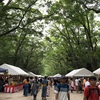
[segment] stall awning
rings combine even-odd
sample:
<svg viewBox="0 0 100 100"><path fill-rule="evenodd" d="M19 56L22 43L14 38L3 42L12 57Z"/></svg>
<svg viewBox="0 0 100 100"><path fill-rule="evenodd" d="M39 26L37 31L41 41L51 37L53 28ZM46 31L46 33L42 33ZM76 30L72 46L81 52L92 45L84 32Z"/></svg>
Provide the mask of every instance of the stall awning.
<svg viewBox="0 0 100 100"><path fill-rule="evenodd" d="M100 75L100 68L96 69L98 70L93 71L93 73Z"/></svg>
<svg viewBox="0 0 100 100"><path fill-rule="evenodd" d="M57 78L55 77L60 78L62 75L58 73L59 74L57 74L52 77Z"/></svg>
<svg viewBox="0 0 100 100"><path fill-rule="evenodd" d="M8 70L8 74L11 75L24 75L28 76L29 74L25 72L25 71L18 67L12 65L6 64L4 64L0 66L0 68L7 69Z"/></svg>
<svg viewBox="0 0 100 100"><path fill-rule="evenodd" d="M92 72L85 68L80 68L82 69L77 69L72 71L65 75L67 77L76 77L74 76L79 77L87 77L94 76L94 74Z"/></svg>
<svg viewBox="0 0 100 100"><path fill-rule="evenodd" d="M34 77L38 76L32 72L28 72L29 76Z"/></svg>

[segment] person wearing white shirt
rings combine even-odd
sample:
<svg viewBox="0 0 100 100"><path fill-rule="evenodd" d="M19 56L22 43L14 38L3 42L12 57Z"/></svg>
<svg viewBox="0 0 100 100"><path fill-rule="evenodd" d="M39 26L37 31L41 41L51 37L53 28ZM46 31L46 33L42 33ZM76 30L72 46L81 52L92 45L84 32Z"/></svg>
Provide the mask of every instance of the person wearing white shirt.
<svg viewBox="0 0 100 100"><path fill-rule="evenodd" d="M77 77L75 80L76 91L78 94L78 83L79 81Z"/></svg>
<svg viewBox="0 0 100 100"><path fill-rule="evenodd" d="M86 87L90 85L89 79L86 79L85 86Z"/></svg>

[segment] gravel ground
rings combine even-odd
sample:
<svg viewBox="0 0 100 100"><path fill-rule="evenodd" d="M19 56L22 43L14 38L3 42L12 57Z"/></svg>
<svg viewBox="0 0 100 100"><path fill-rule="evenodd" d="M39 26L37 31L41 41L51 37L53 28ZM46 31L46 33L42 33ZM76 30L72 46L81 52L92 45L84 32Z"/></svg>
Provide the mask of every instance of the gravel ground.
<svg viewBox="0 0 100 100"><path fill-rule="evenodd" d="M21 89L21 91L14 93L0 93L0 100L33 100L33 97L30 95L29 95L26 97L23 96L23 92ZM71 100L83 100L83 93L81 94L74 92L72 93L70 93ZM47 100L54 100L54 95L53 88L51 88L50 93L50 97L47 97ZM37 100L41 100L41 90L40 90L37 97Z"/></svg>

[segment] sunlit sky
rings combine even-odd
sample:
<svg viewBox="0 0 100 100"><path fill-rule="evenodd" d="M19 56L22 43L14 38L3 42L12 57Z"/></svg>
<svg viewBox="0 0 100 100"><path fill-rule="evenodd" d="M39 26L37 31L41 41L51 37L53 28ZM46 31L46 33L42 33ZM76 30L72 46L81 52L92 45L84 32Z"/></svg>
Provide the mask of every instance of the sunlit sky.
<svg viewBox="0 0 100 100"><path fill-rule="evenodd" d="M10 0L5 0L2 2L6 3ZM51 0L54 1L60 1L58 0Z"/></svg>
<svg viewBox="0 0 100 100"><path fill-rule="evenodd" d="M34 6L35 8L40 10L41 13L46 14L47 14L46 10L49 8L45 5L45 6L41 8L42 7L38 7L38 3L37 6ZM50 22L49 25L46 25L45 23L45 27L46 27L43 31L44 35L49 34L47 32L52 24L52 22ZM98 14L95 14L95 19L96 21L100 21L100 16L99 18ZM44 0L38 0L37 2L39 3L41 1L42 3L46 2ZM6 4L9 0L4 0L3 2ZM52 0L53 2L58 1L60 0ZM15 0L13 0L13 1L14 1Z"/></svg>
<svg viewBox="0 0 100 100"><path fill-rule="evenodd" d="M2 2L6 3L10 0L5 0Z"/></svg>
<svg viewBox="0 0 100 100"><path fill-rule="evenodd" d="M100 21L100 17L96 14L94 15L96 16L95 19L96 21ZM3 2L6 4L9 0L4 0ZM53 2L58 1L60 0L52 0ZM43 9L44 12L42 13L46 13L47 12ZM45 7L45 9L46 9L46 8Z"/></svg>
<svg viewBox="0 0 100 100"><path fill-rule="evenodd" d="M96 21L100 21L100 16L97 15L99 14L95 14L95 19Z"/></svg>

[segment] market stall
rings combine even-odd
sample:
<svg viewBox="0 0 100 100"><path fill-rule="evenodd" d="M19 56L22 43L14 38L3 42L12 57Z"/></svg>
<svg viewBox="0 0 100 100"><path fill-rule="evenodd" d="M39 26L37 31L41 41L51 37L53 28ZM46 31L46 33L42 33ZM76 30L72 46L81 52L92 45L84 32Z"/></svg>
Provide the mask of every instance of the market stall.
<svg viewBox="0 0 100 100"><path fill-rule="evenodd" d="M21 68L7 64L4 64L0 66L0 68L7 69L8 71L8 72L5 76L8 78L6 79L7 81L5 85L4 92L8 93L10 93L8 92L13 93L22 89L23 89L23 83L22 82L25 77L29 76L30 75L21 69Z"/></svg>
<svg viewBox="0 0 100 100"><path fill-rule="evenodd" d="M77 69L73 70L64 76L77 79L77 77L81 77L81 78L94 76L94 74L92 72L85 68L79 68L81 69ZM76 89L76 85L74 83L73 88L75 91ZM81 87L84 88L84 87L85 86ZM75 80L74 79L74 81L75 81Z"/></svg>
<svg viewBox="0 0 100 100"><path fill-rule="evenodd" d="M19 84L14 86L10 85L12 86L7 85L5 86L4 91L6 93L13 93L23 89L23 84Z"/></svg>

